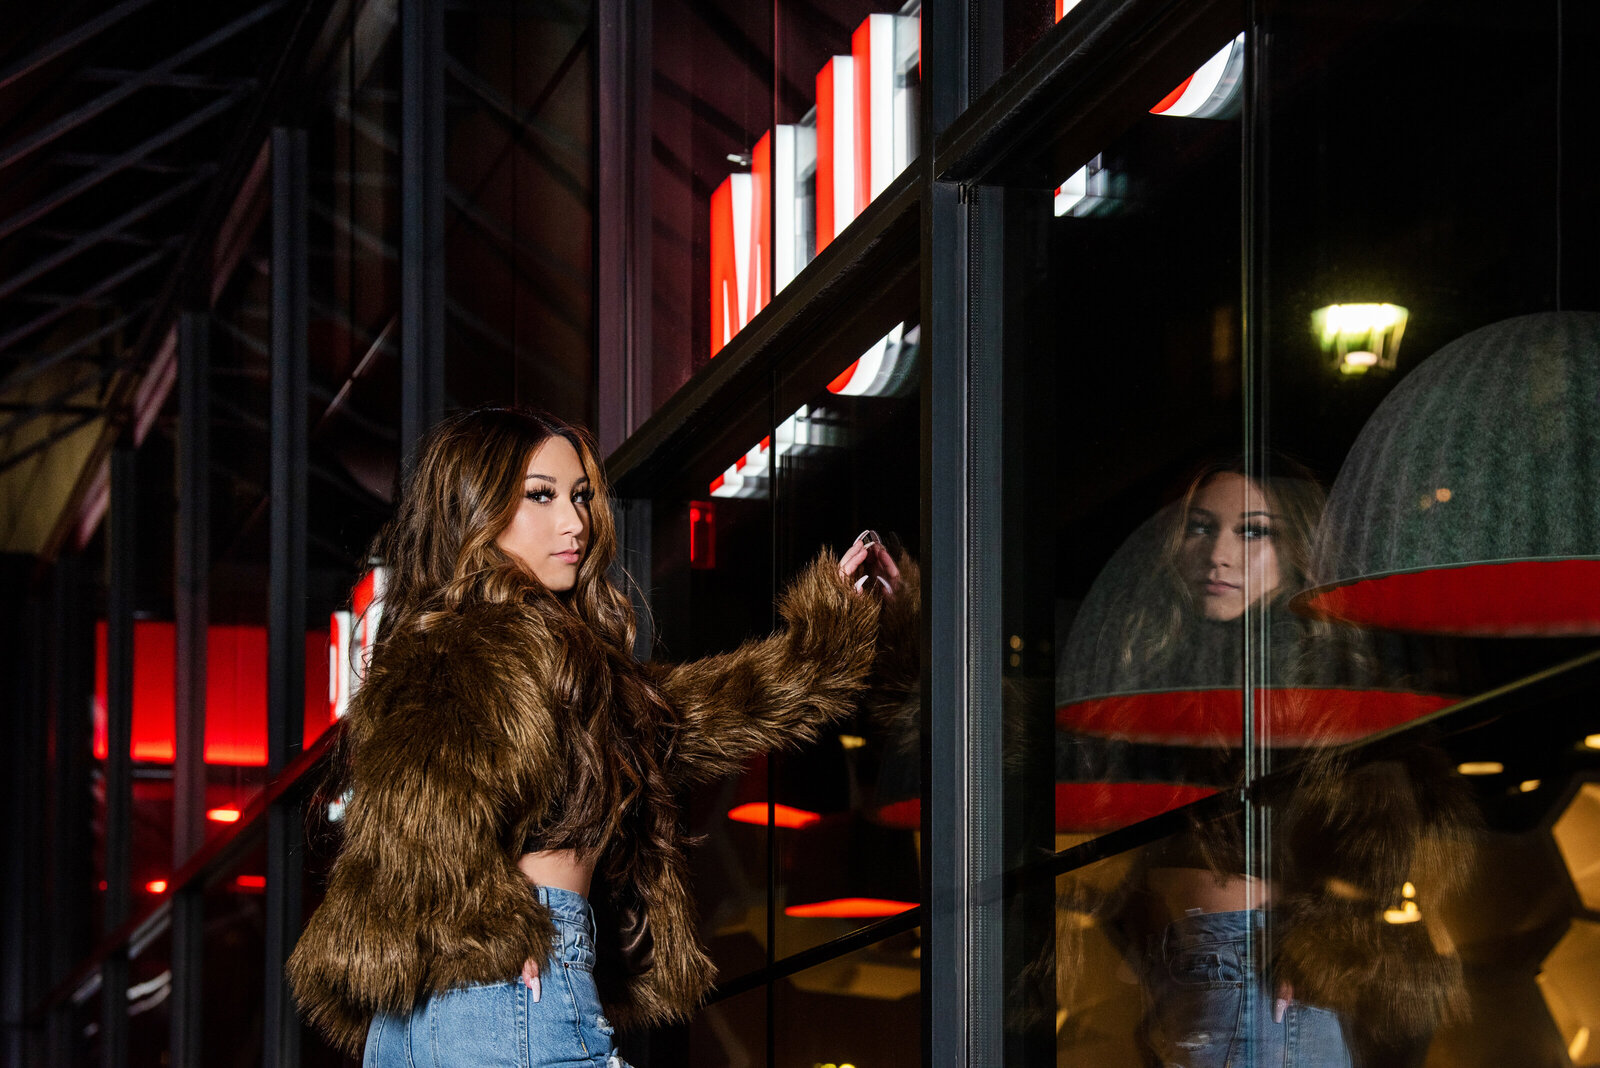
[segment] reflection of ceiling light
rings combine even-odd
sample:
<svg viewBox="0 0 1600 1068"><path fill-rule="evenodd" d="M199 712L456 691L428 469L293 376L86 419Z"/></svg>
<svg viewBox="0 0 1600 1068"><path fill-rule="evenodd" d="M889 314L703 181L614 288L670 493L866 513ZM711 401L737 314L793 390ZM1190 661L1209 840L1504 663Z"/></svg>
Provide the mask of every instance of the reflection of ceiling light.
<svg viewBox="0 0 1600 1068"><path fill-rule="evenodd" d="M168 883L166 880L158 879L149 881L145 885L146 891L153 894L160 894L165 892L168 888Z"/></svg>
<svg viewBox="0 0 1600 1068"><path fill-rule="evenodd" d="M1542 784L1541 780L1537 779L1530 779L1519 784L1518 790L1523 793L1529 793L1538 790Z"/></svg>
<svg viewBox="0 0 1600 1068"><path fill-rule="evenodd" d="M1329 305L1313 312L1312 323L1323 351L1329 354L1335 367L1343 374L1360 375L1374 368L1390 371L1395 366L1398 350L1409 315L1407 308L1388 303L1350 303Z"/></svg>
<svg viewBox="0 0 1600 1068"><path fill-rule="evenodd" d="M1472 761L1459 764L1456 769L1461 775L1476 776L1495 775L1503 773L1504 765L1497 761Z"/></svg>
<svg viewBox="0 0 1600 1068"><path fill-rule="evenodd" d="M205 815L208 820L221 823L234 823L239 821L242 814L236 807L227 806L210 809L206 811Z"/></svg>
<svg viewBox="0 0 1600 1068"><path fill-rule="evenodd" d="M1600 749L1600 734L1590 734L1584 740L1584 745L1589 748L1594 749Z"/></svg>
<svg viewBox="0 0 1600 1068"><path fill-rule="evenodd" d="M1421 918L1420 908L1415 901L1405 900L1399 908L1386 909L1383 915L1386 922L1393 924L1406 924L1415 922Z"/></svg>

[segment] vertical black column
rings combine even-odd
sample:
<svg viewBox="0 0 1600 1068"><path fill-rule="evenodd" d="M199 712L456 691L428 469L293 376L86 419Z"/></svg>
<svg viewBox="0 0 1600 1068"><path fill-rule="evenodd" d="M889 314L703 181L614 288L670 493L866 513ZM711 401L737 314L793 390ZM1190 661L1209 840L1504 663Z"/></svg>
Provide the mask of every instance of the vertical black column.
<svg viewBox="0 0 1600 1068"><path fill-rule="evenodd" d="M606 455L619 446L651 411L652 383L649 363L651 320L651 269L650 128L652 11L650 0L599 0L596 6L598 32L596 52L597 102L597 277L596 310L598 366L596 428L601 452Z"/></svg>
<svg viewBox="0 0 1600 1068"><path fill-rule="evenodd" d="M209 318L206 312L190 311L179 317L178 338L177 522L174 596L176 639L173 871L178 872L203 842L206 777L204 754L207 658L209 550ZM171 1065L175 1068L197 1068L200 1064L203 897L200 888L177 887L173 898L172 929Z"/></svg>
<svg viewBox="0 0 1600 1068"><path fill-rule="evenodd" d="M47 869L38 861L46 855L47 749L47 605L36 589L30 589L34 560L31 555L9 554L0 559L0 578L11 593L10 609L0 619L0 699L9 712L0 726L4 773L4 812L0 814L0 866L0 1019L0 1063L21 1065L35 1061L27 1047L36 1036L25 1029L24 1012L36 995L43 971L45 944L32 932L44 913L43 883Z"/></svg>
<svg viewBox="0 0 1600 1068"><path fill-rule="evenodd" d="M400 0L401 67L401 214L400 313L402 376L400 443L402 462L408 469L420 439L444 411L444 212L445 205L444 0Z"/></svg>
<svg viewBox="0 0 1600 1068"><path fill-rule="evenodd" d="M308 179L305 131L280 128L273 130L271 361L268 670L268 772L275 776L302 750L305 692L307 392L308 265L306 216ZM299 931L302 849L300 805L279 801L268 812L263 1064L269 1068L293 1068L299 1061L299 1023L282 971Z"/></svg>
<svg viewBox="0 0 1600 1068"><path fill-rule="evenodd" d="M108 529L107 668L104 848L104 931L111 933L129 918L131 899L131 740L134 651L134 587L137 562L137 452L130 442L123 441L112 450ZM127 1004L128 960L125 945L110 952L102 968L101 1065L105 1068L123 1068L127 1063Z"/></svg>
<svg viewBox="0 0 1600 1068"><path fill-rule="evenodd" d="M998 535L998 367L981 363L973 342L986 324L977 288L984 280L973 243L982 241L974 188L940 181L934 138L968 105L975 48L967 0L929 0L923 8L923 137L926 190L923 200L922 293L925 339L930 356L923 387L923 541L927 557L923 617L928 623L925 675L924 861L930 902L923 967L928 1061L957 1068L986 1068L1000 1064L998 834L998 763L986 759L998 740L999 657L997 555L991 550Z"/></svg>
<svg viewBox="0 0 1600 1068"><path fill-rule="evenodd" d="M92 686L94 675L94 623L81 555L68 553L58 560L54 575L51 665L54 673L52 726L54 738L53 789L53 851L50 858L52 906L46 918L51 956L49 970L51 986L61 981L92 947L94 873L92 827ZM71 1001L64 1000L51 1008L48 1022L48 1064L53 1068L75 1068L77 1043Z"/></svg>

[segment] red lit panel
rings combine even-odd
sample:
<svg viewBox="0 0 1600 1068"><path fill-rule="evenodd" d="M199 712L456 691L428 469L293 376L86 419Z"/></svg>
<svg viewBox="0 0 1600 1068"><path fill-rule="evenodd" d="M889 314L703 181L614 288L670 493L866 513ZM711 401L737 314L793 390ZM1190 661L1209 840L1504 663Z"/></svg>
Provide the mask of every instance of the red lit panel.
<svg viewBox="0 0 1600 1068"><path fill-rule="evenodd" d="M917 903L875 898L841 898L818 902L788 906L784 909L785 915L797 918L878 918L896 915L917 907Z"/></svg>
<svg viewBox="0 0 1600 1068"><path fill-rule="evenodd" d="M768 808L772 808L772 821L775 826L794 829L802 828L820 821L821 816L817 813L777 803L770 804L754 802L739 805L729 811L728 818L732 821L761 826L766 826L768 822Z"/></svg>
<svg viewBox="0 0 1600 1068"><path fill-rule="evenodd" d="M1058 728L1110 736L1139 743L1196 746L1237 746L1243 743L1244 705L1242 688L1179 690L1108 696L1079 702L1057 709ZM1293 746L1346 743L1410 721L1453 703L1454 697L1380 690L1286 688L1256 691L1256 740L1258 744Z"/></svg>

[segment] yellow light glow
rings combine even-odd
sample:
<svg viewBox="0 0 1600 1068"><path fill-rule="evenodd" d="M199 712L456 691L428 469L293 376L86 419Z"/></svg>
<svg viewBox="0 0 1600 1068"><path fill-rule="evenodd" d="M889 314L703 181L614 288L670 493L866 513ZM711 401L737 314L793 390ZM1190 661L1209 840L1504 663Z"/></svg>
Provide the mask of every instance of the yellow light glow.
<svg viewBox="0 0 1600 1068"><path fill-rule="evenodd" d="M1012 635L1009 639L1010 648L1014 650L1022 650L1024 643L1020 635Z"/></svg>
<svg viewBox="0 0 1600 1068"><path fill-rule="evenodd" d="M1374 330L1387 330L1405 321L1409 314L1405 308L1389 303L1352 303L1348 304L1334 304L1318 310L1315 314L1320 317L1319 327L1325 343L1330 343L1340 335L1346 336L1369 333Z"/></svg>
<svg viewBox="0 0 1600 1068"><path fill-rule="evenodd" d="M1537 779L1526 780L1519 784L1518 788L1520 792L1525 793L1533 792L1539 789L1542 784L1542 780Z"/></svg>
<svg viewBox="0 0 1600 1068"><path fill-rule="evenodd" d="M1417 922L1421 917L1420 909L1415 901L1405 900L1400 908L1386 909L1383 915L1386 922L1397 925Z"/></svg>
<svg viewBox="0 0 1600 1068"><path fill-rule="evenodd" d="M1402 897L1408 899L1413 899L1416 895L1416 890L1413 883L1408 881L1403 884L1402 891Z"/></svg>
<svg viewBox="0 0 1600 1068"><path fill-rule="evenodd" d="M1449 502L1452 497L1452 491L1447 487L1441 487L1436 489L1434 495L1435 499L1441 503Z"/></svg>
<svg viewBox="0 0 1600 1068"><path fill-rule="evenodd" d="M1363 375L1373 368L1392 370L1396 364L1397 352L1409 315L1407 308L1390 303L1350 303L1329 305L1312 312L1312 325L1323 351L1332 355L1334 365L1345 375Z"/></svg>
<svg viewBox="0 0 1600 1068"><path fill-rule="evenodd" d="M866 743L864 737L852 734L840 734L839 739L841 747L847 750L852 750L864 747Z"/></svg>
<svg viewBox="0 0 1600 1068"><path fill-rule="evenodd" d="M1497 761L1470 761L1458 765L1457 770L1459 774L1471 776L1496 775L1504 772L1504 765Z"/></svg>
<svg viewBox="0 0 1600 1068"><path fill-rule="evenodd" d="M1600 749L1600 734L1590 734L1584 740L1584 744L1587 748L1596 749Z"/></svg>
<svg viewBox="0 0 1600 1068"><path fill-rule="evenodd" d="M1580 1025L1569 1046L1569 1057L1575 1064L1583 1057L1587 1050L1591 1037L1590 1027Z"/></svg>

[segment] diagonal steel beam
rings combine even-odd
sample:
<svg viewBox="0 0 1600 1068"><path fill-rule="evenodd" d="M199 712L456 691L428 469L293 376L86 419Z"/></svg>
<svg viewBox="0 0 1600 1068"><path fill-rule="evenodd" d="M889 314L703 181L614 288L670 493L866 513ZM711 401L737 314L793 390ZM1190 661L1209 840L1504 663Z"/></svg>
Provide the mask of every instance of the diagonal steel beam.
<svg viewBox="0 0 1600 1068"><path fill-rule="evenodd" d="M13 358L19 366L17 370L0 381L0 394L18 388L52 368L76 356L128 326L136 318L148 311L153 302L146 300L138 303L126 314L74 342L65 348L48 353L24 354Z"/></svg>
<svg viewBox="0 0 1600 1068"><path fill-rule="evenodd" d="M83 81L118 83L141 79L147 87L176 88L220 92L248 87L253 88L259 85L255 78L237 77L229 78L206 74L171 73L156 75L137 69L93 67L78 71L76 76Z"/></svg>
<svg viewBox="0 0 1600 1068"><path fill-rule="evenodd" d="M7 471L35 454L51 447L58 441L70 435L88 423L103 416L97 414L76 416L67 423L54 429L41 439L18 451L7 454L0 462L0 473Z"/></svg>
<svg viewBox="0 0 1600 1068"><path fill-rule="evenodd" d="M15 415L0 426L0 439L4 439L35 419L50 413L70 413L69 408L78 408L82 406L68 406L66 402L85 390L97 387L125 364L119 362L96 368L90 375L76 379L69 385L42 401L14 406ZM92 414L103 414L103 408L94 405ZM85 414L89 410L86 408L76 414Z"/></svg>
<svg viewBox="0 0 1600 1068"><path fill-rule="evenodd" d="M270 0L153 66L57 119L23 140L8 147L0 157L0 169L4 169L103 113L157 79L172 74L176 69L265 19L281 5L282 0Z"/></svg>
<svg viewBox="0 0 1600 1068"><path fill-rule="evenodd" d="M0 223L0 239L7 237L130 166L134 165L238 104L248 93L242 90L218 99L124 153L110 158L103 166L71 183Z"/></svg>
<svg viewBox="0 0 1600 1068"><path fill-rule="evenodd" d="M67 246L0 284L0 302L23 287L93 247L120 234L126 228L150 216L186 194L211 176L215 170L215 166L206 166L192 177L170 187L157 196L131 209L94 231L84 234Z"/></svg>
<svg viewBox="0 0 1600 1068"><path fill-rule="evenodd" d="M5 89L18 80L41 68L129 16L150 5L154 0L127 0L100 15L76 27L70 32L52 40L22 59L0 74L0 90Z"/></svg>
<svg viewBox="0 0 1600 1068"><path fill-rule="evenodd" d="M127 280L148 269L167 257L176 244L175 240L103 279L71 301L63 304L0 337L0 356L4 355L17 341L55 322L78 308L110 292Z"/></svg>

